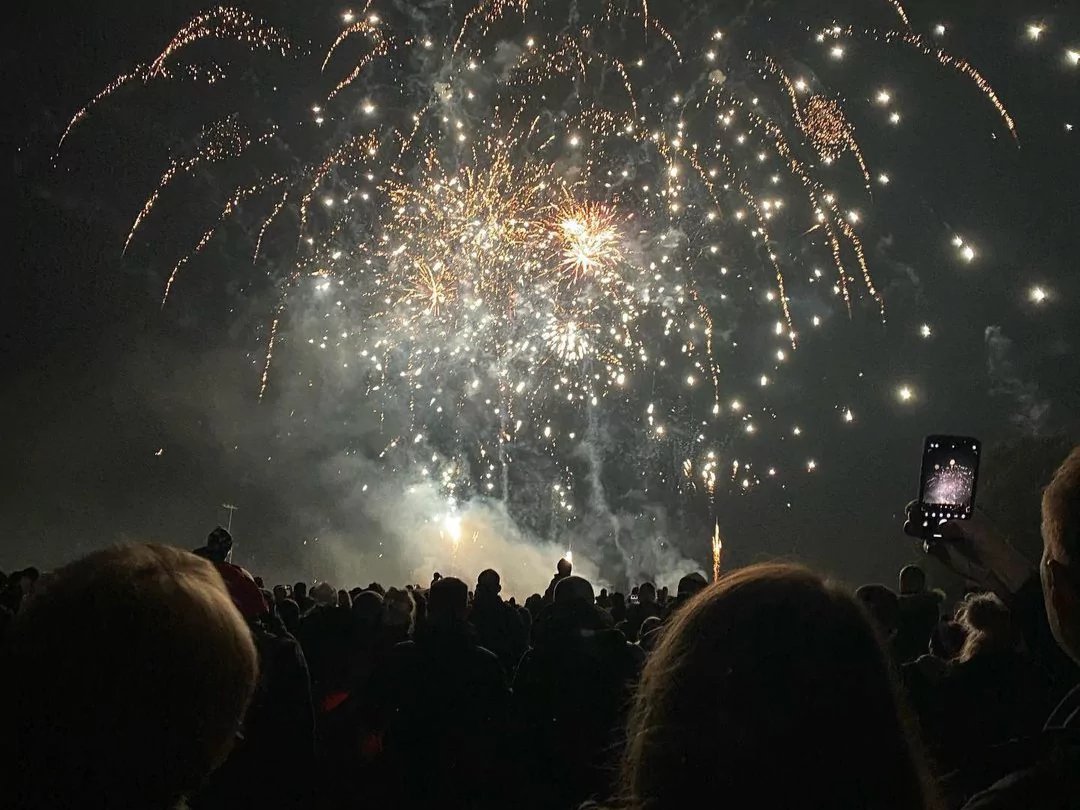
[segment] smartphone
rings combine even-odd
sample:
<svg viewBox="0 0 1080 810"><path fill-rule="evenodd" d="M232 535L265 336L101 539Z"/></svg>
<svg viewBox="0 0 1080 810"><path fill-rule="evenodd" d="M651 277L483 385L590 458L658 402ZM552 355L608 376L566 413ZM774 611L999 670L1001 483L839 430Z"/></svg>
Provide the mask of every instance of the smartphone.
<svg viewBox="0 0 1080 810"><path fill-rule="evenodd" d="M947 521L956 519L965 520L970 518L974 509L981 453L981 441L971 437L944 435L932 435L925 438L920 477L919 504L922 515L924 534L928 536L941 537L934 529Z"/></svg>

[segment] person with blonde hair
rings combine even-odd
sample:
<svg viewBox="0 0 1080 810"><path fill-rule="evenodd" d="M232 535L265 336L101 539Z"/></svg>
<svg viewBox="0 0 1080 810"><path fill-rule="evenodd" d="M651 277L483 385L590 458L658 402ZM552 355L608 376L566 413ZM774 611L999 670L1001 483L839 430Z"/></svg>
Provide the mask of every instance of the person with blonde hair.
<svg viewBox="0 0 1080 810"><path fill-rule="evenodd" d="M228 756L256 684L258 664L254 640L213 564L188 552L156 545L134 545L101 550L56 571L14 621L0 651L2 738L0 760L9 768L4 795L11 807L91 810L104 807L164 810L178 806Z"/></svg>
<svg viewBox="0 0 1080 810"><path fill-rule="evenodd" d="M801 567L773 564L740 569L708 587L675 613L647 662L628 723L628 742L621 765L622 803L631 810L692 807L708 801L728 807L798 808L805 810L923 810L936 806L920 755L901 718L897 689L886 655L867 616L852 596Z"/></svg>

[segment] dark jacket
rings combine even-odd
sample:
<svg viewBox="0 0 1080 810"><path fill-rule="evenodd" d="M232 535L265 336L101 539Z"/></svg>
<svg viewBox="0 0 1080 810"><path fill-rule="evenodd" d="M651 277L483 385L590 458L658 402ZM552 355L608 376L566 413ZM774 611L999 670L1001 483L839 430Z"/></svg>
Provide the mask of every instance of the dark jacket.
<svg viewBox="0 0 1080 810"><path fill-rule="evenodd" d="M271 806L284 809L304 807L308 800L309 785L315 750L315 724L308 669L302 649L293 636L273 631L262 623L252 623L251 628L259 656L259 681L244 722L242 736L223 765L214 773L205 789L190 801L191 810L212 810L251 806Z"/></svg>
<svg viewBox="0 0 1080 810"><path fill-rule="evenodd" d="M514 682L515 737L523 748L520 755L524 767L516 782L519 791L511 798L518 807L553 808L576 806L590 798L601 799L609 795L612 760L622 740L629 697L644 658L641 650L628 643L622 633L612 628L609 615L592 605L580 604L572 607L552 606L544 611L533 630L534 647L521 659Z"/></svg>
<svg viewBox="0 0 1080 810"><path fill-rule="evenodd" d="M629 605L626 614L625 634L632 643L638 641L641 626L646 619L653 617L663 617L663 612L658 603L642 601Z"/></svg>
<svg viewBox="0 0 1080 810"><path fill-rule="evenodd" d="M470 615L470 623L475 631L479 644L496 655L508 676L512 677L517 665L525 651L528 643L527 631L516 608L504 602L497 594L487 593L478 589Z"/></svg>
<svg viewBox="0 0 1080 810"><path fill-rule="evenodd" d="M1042 735L1043 749L1035 764L1001 779L990 788L974 797L964 806L964 810L1076 810L1080 807L1080 686L1069 693L1051 716Z"/></svg>
<svg viewBox="0 0 1080 810"><path fill-rule="evenodd" d="M552 578L543 596L543 602L546 606L552 604L554 600L554 592L557 585L564 579L568 578L572 574L564 574L557 572Z"/></svg>
<svg viewBox="0 0 1080 810"><path fill-rule="evenodd" d="M494 654L478 645L474 633L467 624L445 626L429 621L417 629L413 640L396 645L374 673L368 698L375 725L381 736L381 772L377 798L393 807L422 807L485 808L500 803L501 758L505 747L505 721L509 695L502 667Z"/></svg>

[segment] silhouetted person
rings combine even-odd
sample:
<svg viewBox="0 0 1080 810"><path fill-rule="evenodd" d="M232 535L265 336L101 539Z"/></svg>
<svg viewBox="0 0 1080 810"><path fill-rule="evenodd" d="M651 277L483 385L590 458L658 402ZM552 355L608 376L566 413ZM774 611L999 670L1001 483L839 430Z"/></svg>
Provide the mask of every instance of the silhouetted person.
<svg viewBox="0 0 1080 810"><path fill-rule="evenodd" d="M293 598L300 609L301 615L306 614L314 605L314 601L308 595L308 585L304 582L296 582L293 587Z"/></svg>
<svg viewBox="0 0 1080 810"><path fill-rule="evenodd" d="M895 655L893 647L898 632L900 621L900 604L898 595L888 587L880 584L868 584L859 587L855 593L856 599L863 604L874 621L877 628L891 655ZM927 639L929 644L929 632Z"/></svg>
<svg viewBox="0 0 1080 810"><path fill-rule="evenodd" d="M623 805L631 809L697 807L705 797L729 798L733 806L811 810L923 810L932 806L922 764L899 718L897 697L887 658L871 625L854 599L803 569L785 565L754 566L727 575L675 614L647 663L631 715L621 773Z"/></svg>
<svg viewBox="0 0 1080 810"><path fill-rule="evenodd" d="M621 741L628 696L643 657L641 650L628 644L624 636L612 627L611 617L595 605L591 585L584 579L573 576L563 579L555 590L553 604L542 614L533 629L533 647L521 660L514 683L514 715L525 768L516 781L519 789L512 799L519 806L542 808L571 808L587 799L604 797L609 789L613 753Z"/></svg>
<svg viewBox="0 0 1080 810"><path fill-rule="evenodd" d="M57 571L13 623L0 655L0 703L4 807L53 810L107 808L172 809L227 757L256 683L257 659L251 635L214 566L192 554L162 546L140 545L98 551Z"/></svg>
<svg viewBox="0 0 1080 810"><path fill-rule="evenodd" d="M279 617L287 631L291 634L295 636L300 624L300 611L296 602L289 597L275 606Z"/></svg>
<svg viewBox="0 0 1080 810"><path fill-rule="evenodd" d="M616 626L625 621L627 608L625 595L620 592L614 592L611 596L611 605L610 614Z"/></svg>
<svg viewBox="0 0 1080 810"><path fill-rule="evenodd" d="M537 593L528 596L525 602L525 607L529 612L534 623L544 607L543 597Z"/></svg>
<svg viewBox="0 0 1080 810"><path fill-rule="evenodd" d="M215 562L219 572L223 574L233 602L247 621L258 651L259 677L245 721L242 738L238 740L225 763L215 772L205 787L190 802L191 810L229 810L238 805L260 806L272 800L278 810L298 808L304 799L315 750L315 718L308 667L301 646L285 624L269 613L269 606L249 573L228 563ZM291 600L281 604L287 611ZM303 620L297 618L297 632Z"/></svg>
<svg viewBox="0 0 1080 810"><path fill-rule="evenodd" d="M428 620L417 629L412 640L396 645L374 675L370 701L382 732L382 799L394 807L443 806L457 808L489 807L499 803L499 758L504 748L504 726L508 694L502 668L494 654L478 645L467 619L468 586L456 578L444 577L432 585L428 599Z"/></svg>
<svg viewBox="0 0 1080 810"><path fill-rule="evenodd" d="M916 565L907 565L901 571L899 577L899 592L897 631L891 647L898 664L914 660L928 652L929 640L940 618L940 594L926 589L926 579L924 571Z"/></svg>
<svg viewBox="0 0 1080 810"><path fill-rule="evenodd" d="M988 747L1038 733L1055 703L1048 678L1022 651L1022 637L1006 605L996 596L986 593L971 595L962 602L957 612L957 619L966 632L964 645L956 661L949 667L940 683L941 697L937 718L931 721L935 734L933 745L938 755L938 770L943 772L968 765L968 760L980 760Z"/></svg>
<svg viewBox="0 0 1080 810"><path fill-rule="evenodd" d="M626 614L626 624L624 632L630 642L636 642L639 638L640 628L645 619L652 617L661 617L663 612L657 600L657 592L654 584L650 582L645 582L638 589L638 601L628 606Z"/></svg>
<svg viewBox="0 0 1080 810"><path fill-rule="evenodd" d="M611 600L607 588L601 588L600 593L596 600L596 604L603 609L609 610L611 606Z"/></svg>
<svg viewBox="0 0 1080 810"><path fill-rule="evenodd" d="M669 612L669 614L679 609L687 602L707 587L708 583L704 576L698 572L693 572L682 577L679 581L677 587L676 598Z"/></svg>
<svg viewBox="0 0 1080 810"><path fill-rule="evenodd" d="M557 570L543 596L543 600L545 604L550 604L553 602L555 587L563 580L572 575L572 563L563 557L557 564Z"/></svg>
<svg viewBox="0 0 1080 810"><path fill-rule="evenodd" d="M978 513L972 520L946 523L946 541L932 549L940 559L964 577L994 592L1008 605L1034 659L1060 683L1068 679L1075 685L1080 678L1076 665L1080 665L1080 447L1074 448L1044 492L1042 503L1042 532L1044 551L1037 578L1024 558ZM965 810L1010 810L1022 808L1080 808L1080 686L1075 686L1051 713L1034 753L1028 752L1019 768L965 805ZM1046 629L1075 666L1063 666L1055 651L1046 644Z"/></svg>
<svg viewBox="0 0 1080 810"><path fill-rule="evenodd" d="M498 573L490 568L479 574L469 620L476 632L479 644L494 653L499 659L508 677L512 677L518 663L528 645L527 633L516 609L501 600L501 582Z"/></svg>

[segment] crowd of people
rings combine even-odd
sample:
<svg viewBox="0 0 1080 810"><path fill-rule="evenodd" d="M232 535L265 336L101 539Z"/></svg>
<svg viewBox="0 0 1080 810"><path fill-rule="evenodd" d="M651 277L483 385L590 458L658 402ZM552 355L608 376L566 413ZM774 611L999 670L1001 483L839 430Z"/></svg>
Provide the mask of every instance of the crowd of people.
<svg viewBox="0 0 1080 810"><path fill-rule="evenodd" d="M28 568L0 578L0 797L11 808L346 808L368 806L570 810L586 804L623 810L683 808L695 803L817 810L991 810L1080 807L1080 452L1076 448L1044 489L1042 517L1043 557L1036 571L983 517L950 523L926 550L968 583L966 595L952 610L917 565L902 570L896 588L868 584L852 592L801 566L769 563L736 570L710 584L700 573L683 577L673 592L646 581L626 594L595 589L562 559L548 588L520 603L504 597L497 571L481 571L474 583L436 575L424 586L336 588L328 583L266 586L230 561L231 536L219 527L194 553L156 545L108 547L45 575Z"/></svg>

